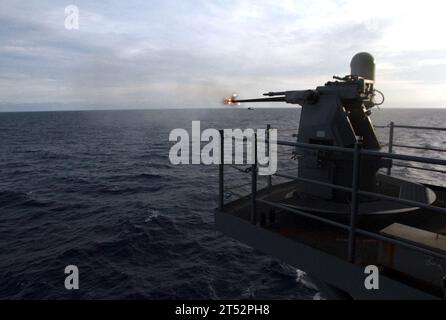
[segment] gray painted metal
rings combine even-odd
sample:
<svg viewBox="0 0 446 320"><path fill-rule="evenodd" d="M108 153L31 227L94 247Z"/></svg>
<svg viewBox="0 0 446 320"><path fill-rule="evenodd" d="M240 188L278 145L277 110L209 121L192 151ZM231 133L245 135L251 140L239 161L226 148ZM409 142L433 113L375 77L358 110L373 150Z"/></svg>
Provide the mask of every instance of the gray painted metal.
<svg viewBox="0 0 446 320"><path fill-rule="evenodd" d="M388 149L388 153L393 153L394 132L394 122L390 122L389 127L389 138ZM389 165L387 169L387 173L389 176L391 175L392 163L389 163Z"/></svg>
<svg viewBox="0 0 446 320"><path fill-rule="evenodd" d="M224 190L225 192L224 185L224 135L224 131L220 130L220 154L219 175L219 202L218 202L220 211L221 210L223 210L224 206Z"/></svg>
<svg viewBox="0 0 446 320"><path fill-rule="evenodd" d="M355 143L353 162L353 170L352 177L353 175L352 189L350 222L350 226L348 244L348 262L354 263L355 259L356 241L356 232L358 212L358 206L359 202L358 195L359 186L360 164L360 151L362 147L362 141L360 140Z"/></svg>
<svg viewBox="0 0 446 320"><path fill-rule="evenodd" d="M413 129L420 130L427 130L442 131L446 131L446 128L438 127L419 126L404 125L395 125L395 128Z"/></svg>
<svg viewBox="0 0 446 320"><path fill-rule="evenodd" d="M395 128L446 130L446 128L438 128L394 125L390 123L389 152L382 152L370 119L370 108L374 106L374 61L371 55L361 53L352 60L352 75L337 79L313 90L304 90L266 93L267 98L233 101L240 102L282 101L302 106L298 138L298 142L278 141L279 145L295 146L301 153L299 160L298 177L277 174L277 176L289 177L308 194L319 197L319 202L325 201L335 203L341 202L350 207L350 225L344 224L315 215L293 203L281 203L264 200L258 194L263 194L263 190L257 191L257 159L252 167L250 221L241 219L224 210L224 176L223 165L220 166L220 187L219 210L215 215L217 228L227 234L260 250L277 257L317 278L327 291L331 291L335 295L341 291L346 292L353 298L364 299L431 299L437 297L385 276L380 276L381 290L366 290L363 283L365 277L363 267L355 264L355 247L357 235L366 236L435 257L445 258L444 254L431 251L415 243L410 243L365 230L356 228L356 219L361 206L361 198L357 195L381 199L381 203L392 201L414 208L423 208L446 214L446 209L430 205L436 198L429 188L418 188L408 182L404 190L404 182L390 176L392 159L442 165L446 165L446 160L395 154L392 147L411 147L393 144L393 132ZM257 202L301 215L349 231L347 261L258 226L257 211ZM401 184L400 197L377 193L378 170L384 167L388 168L387 184L394 180ZM363 137L363 149L359 146L357 137ZM267 188L271 191L271 179Z"/></svg>
<svg viewBox="0 0 446 320"><path fill-rule="evenodd" d="M267 185L270 192L272 188L272 176L270 175L268 176L267 177ZM269 141L270 139L270 135L271 125L269 124L267 124L266 133L266 140ZM266 154L270 155L270 143L267 143L266 146Z"/></svg>
<svg viewBox="0 0 446 320"><path fill-rule="evenodd" d="M375 233L360 229L355 229L355 233L379 240L394 244L417 251L421 253L427 254L434 257L442 259L446 259L446 254L439 253L422 247L416 244L405 241L394 239L393 238ZM258 201L268 205L272 207L285 210L299 215L319 221L345 230L352 230L351 226L347 225L328 219L317 216L313 214L302 211L285 205L280 203L276 203L260 199Z"/></svg>
<svg viewBox="0 0 446 320"><path fill-rule="evenodd" d="M409 145L393 144L394 147L404 148L411 149L424 150L431 151L442 152L446 152L446 149L441 148L427 147L417 146Z"/></svg>
<svg viewBox="0 0 446 320"><path fill-rule="evenodd" d="M355 299L438 299L437 297L398 282L385 276L381 275L380 280L380 290L367 290L364 285L365 276L364 271L364 267L352 264L336 257L276 234L264 229L251 224L230 214L217 211L215 214L215 221L217 228L225 234L257 249L267 254L275 257L299 269L309 273L313 277L345 292Z"/></svg>
<svg viewBox="0 0 446 320"><path fill-rule="evenodd" d="M257 136L255 133L254 138L254 154L255 160L252 166L251 171L251 219L251 223L255 224L257 221L257 209L256 211L257 205Z"/></svg>
<svg viewBox="0 0 446 320"><path fill-rule="evenodd" d="M359 53L352 60L351 64L352 74L344 77L335 77L336 81L332 81L311 90L300 90L266 93L267 98L240 100L233 100L234 103L247 102L282 101L292 104L301 104L302 109L298 131L298 142L303 144L328 146L333 151L340 147L352 150L358 136L363 138L363 148L373 150L380 150L380 145L370 119L371 109L374 105L374 72L375 66L373 57L367 53ZM352 159L343 153L325 152L303 149L299 160L298 173L299 177L350 187L352 180ZM362 190L374 191L376 184L375 177L378 170L387 165L378 155L363 158L364 166L360 173L360 182ZM325 199L348 202L349 195L344 192L340 192L328 187L314 185L307 190L309 194Z"/></svg>
<svg viewBox="0 0 446 320"><path fill-rule="evenodd" d="M362 52L357 54L352 58L350 66L351 68L351 75L355 75L371 80L375 81L375 60L373 56L369 53L365 52Z"/></svg>

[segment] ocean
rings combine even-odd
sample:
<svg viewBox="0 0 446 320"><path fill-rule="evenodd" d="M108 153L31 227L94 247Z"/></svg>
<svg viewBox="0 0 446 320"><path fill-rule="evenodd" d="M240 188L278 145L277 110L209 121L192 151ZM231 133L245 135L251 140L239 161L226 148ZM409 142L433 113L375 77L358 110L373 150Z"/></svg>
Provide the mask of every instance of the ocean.
<svg viewBox="0 0 446 320"><path fill-rule="evenodd" d="M293 140L292 134L298 125L300 109L202 109L198 110L167 110L0 113L0 299L311 299L320 298L318 291L300 271L221 234L214 227L213 210L217 207L218 170L216 166L169 164L169 149L174 144L168 141L170 131L175 128L191 129L191 121L200 119L202 128L265 128L267 123L279 129L279 138ZM446 112L441 109L381 109L374 112L372 118L377 125L385 125L392 119L395 123L443 127L446 120ZM397 130L394 137L398 143L445 148L446 132ZM444 179L440 174L405 168L395 168L393 173L421 181L444 185ZM80 273L80 290L68 291L64 286L66 265L77 265ZM278 151L284 168L293 170L295 164L284 151ZM236 184L246 178L239 172L228 173L230 182ZM381 142L386 144L388 129L376 129ZM442 157L439 153L422 151L423 156ZM406 154L421 154L407 149L397 149ZM225 195L228 201L237 196L229 192Z"/></svg>

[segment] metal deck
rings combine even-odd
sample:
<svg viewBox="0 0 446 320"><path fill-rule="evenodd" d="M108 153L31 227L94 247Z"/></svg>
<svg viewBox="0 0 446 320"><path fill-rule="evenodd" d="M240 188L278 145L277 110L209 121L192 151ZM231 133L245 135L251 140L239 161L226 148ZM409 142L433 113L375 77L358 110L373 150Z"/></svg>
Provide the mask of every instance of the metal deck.
<svg viewBox="0 0 446 320"><path fill-rule="evenodd" d="M218 230L269 255L276 257L308 274L328 297L335 298L376 299L444 299L446 295L446 252L443 245L433 245L432 237L444 240L446 233L446 187L415 183L391 176L391 166L387 169L387 176L380 174L378 180L383 191L379 193L361 190L355 180L359 174L359 163L361 155L382 157L389 160L390 165L396 160L446 166L446 160L421 157L394 153L393 147L421 149L446 152L437 148L397 145L393 145L393 129L398 128L446 131L446 128L399 126L390 123L389 152L380 152L361 149L356 144L354 150L339 147L282 141L277 141L278 145L337 152L349 152L353 158L353 177L352 188L278 173L274 175L291 181L273 186L269 176L267 188L257 191L257 163L251 167L251 194L225 204L224 167L223 160L219 170L219 208L215 213L215 222ZM339 205L331 203L328 210L324 210L324 200L308 198L298 185L301 181L350 193L351 201ZM364 285L364 268L368 265L377 265L380 270L380 290L367 290ZM429 169L399 163L395 166L446 173L443 169ZM373 199L374 203L357 200L361 197ZM425 241L426 236L430 242Z"/></svg>
<svg viewBox="0 0 446 320"><path fill-rule="evenodd" d="M348 231L308 218L296 215L287 210L277 210L266 204L259 204L257 210L261 217L256 225L251 224L249 197L235 201L226 206L224 211L216 211L215 216L216 228L226 234L265 253L280 259L301 270L308 272L311 277L316 278L330 286L332 290L342 290L345 296L357 299L442 299L442 291L427 283L417 282L403 274L397 274L392 270L383 267L380 282L380 290L366 290L363 284L365 276L364 267L371 264L381 265L379 254L382 241L363 236L358 236L357 243L357 257L354 265L347 261L347 244L349 235ZM377 234L385 227L394 222L442 233L446 231L446 216L423 209L419 209L410 214L367 217L358 223L358 227ZM280 199L293 188L293 183L286 183L282 185L274 186L271 194L266 189L259 192L258 196L259 200L276 201ZM335 219L340 223L346 223L345 218L339 217ZM445 196L446 192L443 188L439 193ZM444 204L442 196L438 203Z"/></svg>

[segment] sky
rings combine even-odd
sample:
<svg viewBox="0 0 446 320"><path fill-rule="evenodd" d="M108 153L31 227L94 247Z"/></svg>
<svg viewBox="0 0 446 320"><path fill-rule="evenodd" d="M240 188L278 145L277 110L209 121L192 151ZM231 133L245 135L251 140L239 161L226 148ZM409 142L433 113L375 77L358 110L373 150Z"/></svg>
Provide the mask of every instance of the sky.
<svg viewBox="0 0 446 320"><path fill-rule="evenodd" d="M316 0L225 0L175 0L153 1L126 0L88 1L0 0L0 111L55 109L65 109L209 107L221 107L222 98L236 92L243 98L258 97L264 92L309 89L322 85L334 75L348 75L350 59L356 52L367 51L374 55L377 66L376 87L386 94L386 107L446 107L446 20L444 16L446 4L443 0L406 1ZM79 8L79 30L65 29L65 9L70 4Z"/></svg>

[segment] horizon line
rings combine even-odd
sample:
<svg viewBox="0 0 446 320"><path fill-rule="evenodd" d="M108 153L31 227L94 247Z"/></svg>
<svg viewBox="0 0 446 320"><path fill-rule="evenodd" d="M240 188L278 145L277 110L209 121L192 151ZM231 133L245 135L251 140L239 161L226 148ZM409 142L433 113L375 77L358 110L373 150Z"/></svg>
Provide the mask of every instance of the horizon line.
<svg viewBox="0 0 446 320"><path fill-rule="evenodd" d="M215 107L176 107L134 108L125 108L121 107L113 108L104 108L96 107L90 108L88 107L84 109L80 108L74 109L60 109L52 110L54 109L31 110L1 110L0 106L0 113L23 113L46 112L73 112L106 111L140 111L179 110L206 110L210 109L215 110L248 110L252 111L258 109L286 109L301 108L301 105L292 105L294 106L289 106L271 107L267 106L255 107ZM378 110L393 109L446 109L446 106L436 106L414 107L410 107L395 106L391 107L382 107ZM251 110L248 108L252 108Z"/></svg>

